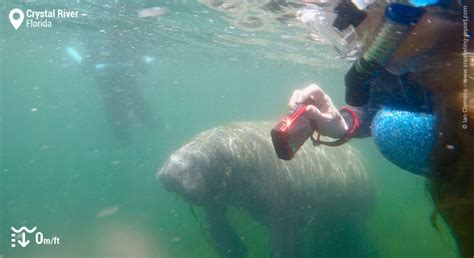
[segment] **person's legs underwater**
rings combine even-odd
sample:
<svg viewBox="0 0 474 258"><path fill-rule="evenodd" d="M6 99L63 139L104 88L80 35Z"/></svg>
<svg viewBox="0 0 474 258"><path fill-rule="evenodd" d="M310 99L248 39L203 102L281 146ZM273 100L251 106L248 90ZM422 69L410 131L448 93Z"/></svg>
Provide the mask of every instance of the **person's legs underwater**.
<svg viewBox="0 0 474 258"><path fill-rule="evenodd" d="M129 85L124 85L122 80L115 77L103 75L100 75L95 77L99 92L103 100L103 106L107 122L114 137L122 144L127 145L131 143L131 132L133 119L132 119L130 111L130 104L127 93Z"/></svg>

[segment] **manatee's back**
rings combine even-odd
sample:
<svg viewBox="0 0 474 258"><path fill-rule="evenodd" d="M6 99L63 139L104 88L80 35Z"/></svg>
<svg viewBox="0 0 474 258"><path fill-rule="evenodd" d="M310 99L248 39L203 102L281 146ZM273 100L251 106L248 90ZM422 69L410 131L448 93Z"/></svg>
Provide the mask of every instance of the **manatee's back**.
<svg viewBox="0 0 474 258"><path fill-rule="evenodd" d="M285 180L298 181L297 185L321 180L317 179L323 177L328 184L335 184L343 186L348 186L356 184L367 184L368 176L364 168L361 155L358 151L349 144L345 144L337 147L331 147L322 145L318 146L313 146L312 142L308 139L306 143L302 146L293 159L289 161L282 160L277 157L271 139L270 132L273 124L268 122L241 122L237 123L233 123L215 128L215 132L214 136L223 140L220 144L231 150L234 156L238 155L241 160L249 159L253 166L257 163L259 169L264 170L271 168L278 170L277 173L273 172L269 176L280 176L285 177ZM302 179L300 183L298 179Z"/></svg>
<svg viewBox="0 0 474 258"><path fill-rule="evenodd" d="M273 123L265 122L239 122L213 128L212 135L220 139L219 144L227 150L233 158L239 161L240 165L239 171L233 171L237 189L258 189L258 192L253 191L257 199L266 199L259 201L270 202L288 200L286 205L303 207L315 205L329 209L337 208L343 212L339 207L346 207L354 211L354 206L363 209L371 204L373 196L373 188L372 183L363 165L360 153L354 148L348 144L336 147L320 146L314 147L309 139L296 154L295 158L290 161L280 160L275 153L272 143L270 133Z"/></svg>

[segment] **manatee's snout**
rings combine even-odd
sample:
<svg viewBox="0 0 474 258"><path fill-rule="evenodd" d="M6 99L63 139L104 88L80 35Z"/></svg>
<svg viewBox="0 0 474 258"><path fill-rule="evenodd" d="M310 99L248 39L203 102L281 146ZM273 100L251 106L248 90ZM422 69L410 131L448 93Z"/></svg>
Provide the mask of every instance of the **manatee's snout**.
<svg viewBox="0 0 474 258"><path fill-rule="evenodd" d="M158 179L167 191L176 193L185 199L197 205L204 203L206 198L207 188L202 172L199 165L191 155L183 155L179 153L174 153L168 160L158 173Z"/></svg>

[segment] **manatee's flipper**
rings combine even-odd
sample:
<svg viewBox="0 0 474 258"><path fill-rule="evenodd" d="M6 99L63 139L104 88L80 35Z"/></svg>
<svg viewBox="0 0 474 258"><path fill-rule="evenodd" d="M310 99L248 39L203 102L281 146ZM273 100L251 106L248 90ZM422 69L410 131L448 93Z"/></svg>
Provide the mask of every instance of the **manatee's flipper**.
<svg viewBox="0 0 474 258"><path fill-rule="evenodd" d="M272 258L297 258L298 256L297 250L298 236L297 227L293 220L285 218L287 216L281 216L283 217L275 216L277 217L271 218L269 227L271 240L271 248Z"/></svg>
<svg viewBox="0 0 474 258"><path fill-rule="evenodd" d="M205 210L205 220L206 222L205 227L207 232L207 236L221 257L226 258L241 258L247 256L247 250L237 233L232 227L227 217L226 211L226 207L206 207Z"/></svg>
<svg viewBox="0 0 474 258"><path fill-rule="evenodd" d="M204 237L205 237L208 242L210 242L210 241L207 237L206 233L201 222L202 220L199 218L198 217L195 211L193 206L191 205L189 205L189 207L191 214L200 227L202 233Z"/></svg>

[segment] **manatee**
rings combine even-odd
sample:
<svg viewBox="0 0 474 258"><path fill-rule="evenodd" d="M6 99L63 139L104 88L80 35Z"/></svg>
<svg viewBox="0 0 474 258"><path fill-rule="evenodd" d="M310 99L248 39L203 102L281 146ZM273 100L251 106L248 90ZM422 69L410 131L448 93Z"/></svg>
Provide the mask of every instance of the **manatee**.
<svg viewBox="0 0 474 258"><path fill-rule="evenodd" d="M247 257L247 249L227 218L227 208L232 207L245 210L254 219L268 227L272 257L330 257L341 256L354 257L367 255L365 225L374 200L374 190L372 181L362 164L360 153L348 144L338 147L314 146L310 143L304 144L292 161L285 161L278 159L273 148L270 136L271 122L240 122L220 126L204 131L173 153L158 172L157 177L167 191L176 193L190 204L202 207L204 211L204 229L207 237L221 257Z"/></svg>

